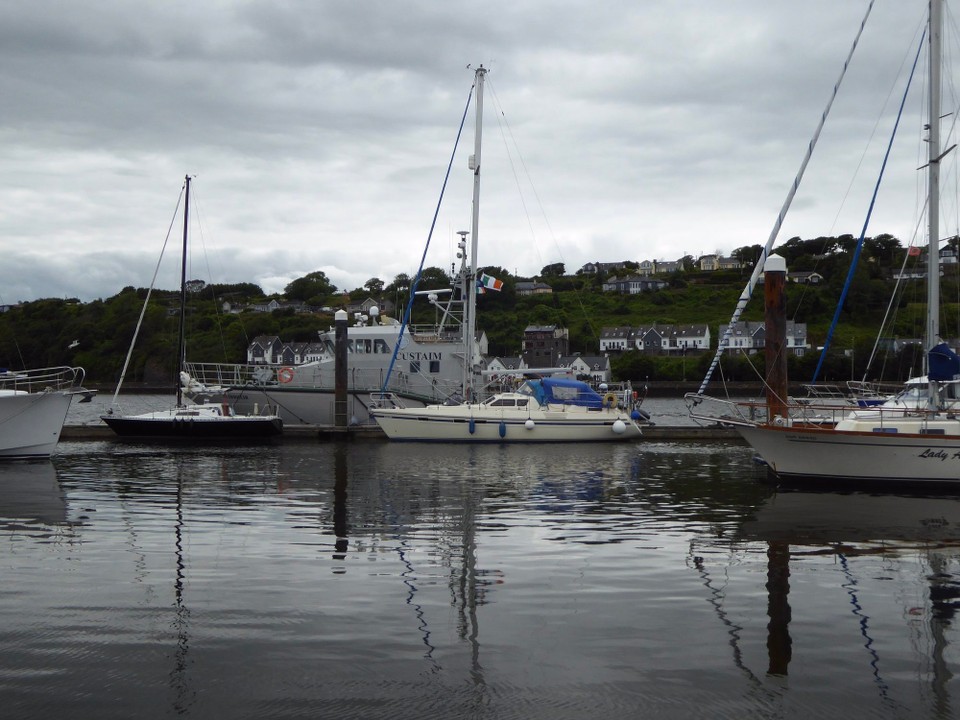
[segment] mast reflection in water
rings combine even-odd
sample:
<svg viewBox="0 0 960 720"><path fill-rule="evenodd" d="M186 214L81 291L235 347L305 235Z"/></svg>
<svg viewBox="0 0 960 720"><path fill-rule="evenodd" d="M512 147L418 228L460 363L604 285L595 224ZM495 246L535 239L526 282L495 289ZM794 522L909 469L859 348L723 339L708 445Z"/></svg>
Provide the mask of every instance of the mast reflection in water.
<svg viewBox="0 0 960 720"><path fill-rule="evenodd" d="M0 466L0 523L5 583L0 598L0 698L9 717L66 715L74 717L587 717L747 717L764 716L951 717L955 714L956 612L959 595L960 505L955 498L780 492L760 482L747 447L639 444L612 447L428 446L359 442L248 448L171 448L103 443L63 443L52 463Z"/></svg>

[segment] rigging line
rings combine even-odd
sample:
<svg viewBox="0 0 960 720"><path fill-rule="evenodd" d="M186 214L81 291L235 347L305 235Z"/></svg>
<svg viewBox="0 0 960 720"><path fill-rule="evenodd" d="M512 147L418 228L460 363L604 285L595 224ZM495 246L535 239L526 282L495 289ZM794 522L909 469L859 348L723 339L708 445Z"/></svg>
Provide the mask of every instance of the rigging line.
<svg viewBox="0 0 960 720"><path fill-rule="evenodd" d="M918 235L920 226L923 221L923 211L918 216L914 232L902 263L881 324L881 331L875 338L874 344L866 365L862 381L866 382L869 371L876 356L880 341L880 337L884 328L889 327L888 323L890 319L891 311L896 314L898 308L894 305L900 292L906 266L910 257L909 252L909 247L914 247L914 242ZM923 206L926 207L926 201ZM880 373L882 378L883 372Z"/></svg>
<svg viewBox="0 0 960 720"><path fill-rule="evenodd" d="M735 324L738 320L750 299L761 274L766 260L775 241L801 181L825 123L846 73L875 1L871 0L832 92L802 161L800 168L788 192L787 196L749 280L739 299L729 324L718 344L717 350L696 396L702 396L722 355L728 344Z"/></svg>
<svg viewBox="0 0 960 720"><path fill-rule="evenodd" d="M539 251L536 241L536 233L530 215L514 161L506 135L509 134L512 143L525 176L532 186L530 176L511 130L507 121L501 105L491 82L490 83L491 94L497 109L495 115L507 155L507 159L517 188L519 197L533 242L533 248L542 264L543 258ZM506 125L507 133L503 132Z"/></svg>
<svg viewBox="0 0 960 720"><path fill-rule="evenodd" d="M26 369L27 365L23 357L22 351L17 340L12 328L11 329L11 340L14 347L20 360L21 368ZM3 299L3 295L0 293L0 304L6 305Z"/></svg>
<svg viewBox="0 0 960 720"><path fill-rule="evenodd" d="M893 701L889 694L889 686L882 677L880 671L880 657L874 646L874 641L869 632L869 616L865 614L862 606L857 595L858 582L850 569L847 557L843 552L836 552L839 560L843 575L847 578L847 583L840 585L848 594L854 617L858 618L861 635L865 639L864 647L870 655L870 665L873 671L874 680L882 698L889 702Z"/></svg>
<svg viewBox="0 0 960 720"><path fill-rule="evenodd" d="M710 596L705 600L710 604L721 623L726 627L735 666L743 672L749 681L759 689L763 690L763 684L751 669L746 665L740 645L744 628L733 620L723 606L726 595L725 588L730 579L726 577L723 587L716 587L702 556L694 555L693 543L691 543L690 551L693 567L701 579L703 586L707 589Z"/></svg>
<svg viewBox="0 0 960 720"><path fill-rule="evenodd" d="M955 49L956 40L960 35L960 30L957 26L956 17L949 6L943 9L947 17L945 18L953 32L951 36L952 43L945 43L944 52L948 53ZM960 206L956 202L956 194L951 196L954 201L954 210L957 215L954 225L954 234L960 233ZM960 111L955 101L953 112L953 117L947 141L949 143L956 125ZM953 163L955 193L960 181L958 175L960 168L956 159ZM949 72L948 77L952 97L957 98L957 91L954 81L954 75ZM955 303L960 304L960 282L956 286L956 294ZM960 336L960 315L958 315L955 336ZM948 67L953 67L953 56L946 62Z"/></svg>
<svg viewBox="0 0 960 720"><path fill-rule="evenodd" d="M380 392L385 393L400 349L404 331L409 323L416 291L420 281L432 237L449 178L453 162L465 123L475 87L475 81L471 86L457 133L455 141L431 224L419 268L410 288L408 300L389 366ZM470 363L469 359L465 357L463 362ZM472 268L471 272L476 272L476 268Z"/></svg>
<svg viewBox="0 0 960 720"><path fill-rule="evenodd" d="M158 275L163 257L173 229L186 186L184 182L176 204L153 276L135 329L115 392L111 404L116 405L118 396L128 368L136 342L154 286Z"/></svg>
<svg viewBox="0 0 960 720"><path fill-rule="evenodd" d="M510 139L516 152L518 160L532 192L541 216L560 259L565 265L565 259L558 243L542 201L533 182L521 151L497 96L492 81L488 78L494 103L500 112L497 121L503 136L503 127L505 126ZM594 339L599 339L591 314L587 312L579 288L574 287L574 295ZM522 192L520 191L521 199L534 240L534 249L540 262L544 262L536 243L536 237ZM514 169L513 161L508 148L508 158L519 190L519 180ZM504 142L506 147L506 138Z"/></svg>
<svg viewBox="0 0 960 720"><path fill-rule="evenodd" d="M194 207L193 217L198 230L203 259L206 270L207 276L210 280L211 285L214 276L210 264L210 256L207 251L203 229L204 223L202 220L196 185L192 186L193 203ZM229 357L227 350L223 328L223 318L222 309L217 302L216 294L211 291L211 300L213 301L214 311L219 332L219 337L223 354L224 360L227 361Z"/></svg>
<svg viewBox="0 0 960 720"><path fill-rule="evenodd" d="M830 226L828 236L832 236L836 231L837 223L863 166L864 161L876 135L885 112L896 87L897 81L901 76L903 70L909 59L909 47L912 47L912 40L903 56L879 111L876 117L871 131L844 193ZM802 305L811 286L804 284L793 315L790 319L796 319L796 313ZM917 28L914 35L916 38L916 33L925 31L925 18ZM814 263L813 270L817 271L823 261L819 258ZM828 237L824 237L825 245ZM825 251L820 253L825 255Z"/></svg>
<svg viewBox="0 0 960 720"><path fill-rule="evenodd" d="M831 225L831 231L835 230L837 222L855 181L856 177L859 173L862 166L868 150L879 128L884 113L893 95L896 84L896 78L899 78L909 58L909 48L901 60L900 64L879 112L872 127L870 135L866 143L850 182L844 194L837 212ZM924 31L925 33L925 25L922 25L916 29L921 32L921 38Z"/></svg>
<svg viewBox="0 0 960 720"><path fill-rule="evenodd" d="M386 500L388 517L387 521L393 530L392 536L397 543L395 550L401 563L405 569L399 575L401 581L408 591L404 603L412 608L421 634L421 640L426 649L423 657L431 663L434 672L439 672L443 668L433 655L437 648L431 643L431 632L424 605L417 600L419 576L412 562L408 557L408 551L414 552L417 550L403 534L408 528L403 524L398 512L391 501Z"/></svg>
<svg viewBox="0 0 960 720"><path fill-rule="evenodd" d="M21 349L17 340L15 334L12 333L12 327L11 329L12 338L11 336L12 343L16 350L18 356L20 360L21 367L26 369L26 364L23 357ZM0 293L0 304L5 305L2 293Z"/></svg>
<svg viewBox="0 0 960 720"><path fill-rule="evenodd" d="M857 244L853 254L845 283L826 337L821 355L813 375L811 382L816 382L830 347L835 329L856 270L862 250L867 229L871 220L876 201L893 145L903 115L903 111L911 88L914 75L923 47L926 34L925 30L920 39L915 59L901 101L899 109L883 160ZM936 122L935 118L930 122Z"/></svg>

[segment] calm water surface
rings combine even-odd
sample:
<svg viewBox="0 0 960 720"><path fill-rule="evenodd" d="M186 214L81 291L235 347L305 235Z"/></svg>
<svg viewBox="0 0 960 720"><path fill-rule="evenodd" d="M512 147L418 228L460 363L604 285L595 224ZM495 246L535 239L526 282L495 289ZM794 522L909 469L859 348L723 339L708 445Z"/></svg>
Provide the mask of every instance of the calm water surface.
<svg viewBox="0 0 960 720"><path fill-rule="evenodd" d="M0 465L0 644L0 703L4 717L467 718L807 718L811 717L948 718L960 715L956 615L959 595L960 505L956 499L779 492L760 482L748 448L728 445L638 444L611 446L475 447L368 442L190 449L100 442L65 442L51 463Z"/></svg>

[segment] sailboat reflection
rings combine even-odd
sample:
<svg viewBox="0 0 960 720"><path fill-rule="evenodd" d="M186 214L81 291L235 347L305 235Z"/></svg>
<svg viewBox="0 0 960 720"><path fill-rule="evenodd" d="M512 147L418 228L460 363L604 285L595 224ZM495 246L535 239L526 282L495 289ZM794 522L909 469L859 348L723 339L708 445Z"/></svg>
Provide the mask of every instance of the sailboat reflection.
<svg viewBox="0 0 960 720"><path fill-rule="evenodd" d="M13 462L0 465L0 528L40 534L45 536L51 534L51 528L58 528L67 525L67 502L59 485L55 465L48 461Z"/></svg>
<svg viewBox="0 0 960 720"><path fill-rule="evenodd" d="M184 601L185 577L185 567L183 537L184 525L183 502L184 481L182 464L178 463L177 472L174 535L175 564L174 601L174 613L172 627L176 634L176 646L174 652L174 667L170 674L170 685L174 694L173 709L177 715L186 714L196 698L196 692L190 688L187 677L189 643L190 645L190 611Z"/></svg>
<svg viewBox="0 0 960 720"><path fill-rule="evenodd" d="M949 572L951 563L960 559L960 500L954 497L824 493L799 491L774 493L739 528L736 543L761 541L767 544L767 585L768 602L767 649L769 675L786 676L792 657L790 586L791 561L824 554L835 556L844 578L843 586L868 655L875 686L881 697L891 702L883 675L880 651L868 608L874 597L865 593L855 560L875 555L892 561L899 557L916 558L925 569L929 588L924 606L904 608L904 616L911 624L925 619L931 643L931 690L943 709L950 708L947 687L952 675L943 656L947 642L943 633L951 625L960 603L960 587L956 573Z"/></svg>
<svg viewBox="0 0 960 720"><path fill-rule="evenodd" d="M439 484L415 490L413 485L393 482L381 484L381 479L358 471L357 466L366 467L367 460L352 464L356 457L350 446L333 448L333 509L326 532L335 536L333 573L345 573L351 567L349 551L355 556L370 552L374 542L387 541L389 549L399 562L398 578L405 589L404 602L409 609L411 626L420 638L422 657L427 663L427 673L436 674L443 670L434 636L434 621L448 622L447 612L440 618L433 617L437 604L434 594L439 587L445 588L446 602L456 618L456 635L469 653L469 666L473 686L483 697L486 686L480 656L479 610L486 602L491 587L502 582L502 571L479 569L477 534L484 494L483 486L466 483ZM357 525L383 528L368 538L360 533L351 548L348 537L352 530L349 523L351 496L359 499ZM382 517L371 518L365 498L378 493L382 502ZM360 483L352 495L348 490L349 483ZM367 481L375 482L375 488L364 486ZM472 458L459 460L473 465Z"/></svg>

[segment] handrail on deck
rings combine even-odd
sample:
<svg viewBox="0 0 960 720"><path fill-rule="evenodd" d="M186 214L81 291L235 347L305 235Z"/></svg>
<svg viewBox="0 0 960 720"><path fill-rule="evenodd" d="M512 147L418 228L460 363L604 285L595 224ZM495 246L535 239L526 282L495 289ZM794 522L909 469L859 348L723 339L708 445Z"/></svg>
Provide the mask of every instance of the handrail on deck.
<svg viewBox="0 0 960 720"><path fill-rule="evenodd" d="M19 370L12 370L6 369L0 370L0 389L34 393L46 391L60 391L80 386L85 376L85 370L80 367L58 366L54 367Z"/></svg>

